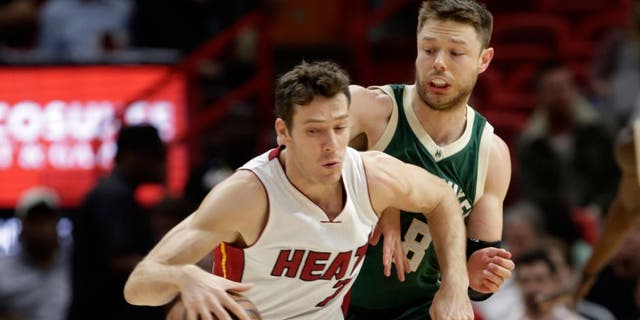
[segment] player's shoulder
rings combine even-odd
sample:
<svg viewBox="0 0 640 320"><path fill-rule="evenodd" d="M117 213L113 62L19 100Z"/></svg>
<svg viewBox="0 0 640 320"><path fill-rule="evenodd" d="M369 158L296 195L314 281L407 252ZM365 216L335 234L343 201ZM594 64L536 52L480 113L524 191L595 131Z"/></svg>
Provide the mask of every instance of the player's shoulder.
<svg viewBox="0 0 640 320"><path fill-rule="evenodd" d="M370 111L372 106L376 107L380 106L384 107L386 106L390 107L392 103L392 97L379 87L372 87L366 88L362 86L356 85L350 85L349 88L351 95L352 107L359 108L366 108Z"/></svg>
<svg viewBox="0 0 640 320"><path fill-rule="evenodd" d="M204 200L203 205L214 205L215 207L224 206L231 204L236 207L246 207L245 210L253 204L258 204L262 202L266 202L266 191L260 179L251 170L239 169L226 179L219 183L212 189Z"/></svg>
<svg viewBox="0 0 640 320"><path fill-rule="evenodd" d="M250 195L255 193L259 193L264 192L264 187L262 182L254 172L250 170L242 168L238 170L227 179L221 183L222 187L236 190L237 189L243 190L245 194Z"/></svg>
<svg viewBox="0 0 640 320"><path fill-rule="evenodd" d="M370 150L366 151L359 151L359 153L365 164L371 164L380 165L380 162L387 162L392 161L390 162L399 161L397 159L381 151L375 150Z"/></svg>
<svg viewBox="0 0 640 320"><path fill-rule="evenodd" d="M387 183L396 178L395 172L403 167L405 163L383 152L374 150L360 152L361 157L364 165L367 179L369 182L373 182L374 185Z"/></svg>
<svg viewBox="0 0 640 320"><path fill-rule="evenodd" d="M268 201L266 191L259 178L252 172L248 170L237 170L235 173L215 186L204 199L198 210L202 212L205 216L215 217L221 221L230 217L236 219L241 216L244 217L250 217L257 213L263 212L266 207Z"/></svg>
<svg viewBox="0 0 640 320"><path fill-rule="evenodd" d="M352 96L355 95L358 97L374 99L386 99L389 95L381 88L384 86L375 86L365 87L353 84L348 87Z"/></svg>
<svg viewBox="0 0 640 320"><path fill-rule="evenodd" d="M510 162L510 152L509 148L507 144L500 136L494 133L489 136L491 140L491 144L490 155L493 160L492 161L506 162Z"/></svg>

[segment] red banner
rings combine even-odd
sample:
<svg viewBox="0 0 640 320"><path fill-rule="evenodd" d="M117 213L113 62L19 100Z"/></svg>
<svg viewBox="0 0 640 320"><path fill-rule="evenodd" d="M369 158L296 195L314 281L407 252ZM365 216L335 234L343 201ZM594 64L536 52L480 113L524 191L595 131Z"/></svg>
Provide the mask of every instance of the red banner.
<svg viewBox="0 0 640 320"><path fill-rule="evenodd" d="M158 92L137 101L130 101L167 74L168 66L79 66L75 67L18 67L0 68L0 208L13 208L20 194L31 186L46 185L59 191L64 206L77 206L88 190L93 186L97 179L110 170L116 150L115 139L118 128L123 124L150 123L158 129L163 140L169 144L167 173L169 192L179 193L187 180L188 164L186 144L175 140L179 136L183 136L186 125L186 98L184 78L180 75L171 76Z"/></svg>

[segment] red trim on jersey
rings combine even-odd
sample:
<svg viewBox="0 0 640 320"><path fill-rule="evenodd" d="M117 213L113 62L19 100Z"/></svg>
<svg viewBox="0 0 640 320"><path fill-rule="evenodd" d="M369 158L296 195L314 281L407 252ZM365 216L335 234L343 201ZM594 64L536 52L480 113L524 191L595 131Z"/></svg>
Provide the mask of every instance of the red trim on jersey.
<svg viewBox="0 0 640 320"><path fill-rule="evenodd" d="M349 310L351 291L353 289L349 289L349 290L345 295L342 302L342 310L345 320L348 314L348 308Z"/></svg>
<svg viewBox="0 0 640 320"><path fill-rule="evenodd" d="M280 153L285 147L285 145L279 145L276 147L269 151L268 158L269 160L273 160L274 158L278 157Z"/></svg>
<svg viewBox="0 0 640 320"><path fill-rule="evenodd" d="M244 269L244 254L243 250L225 243L222 243L214 249L213 253L214 259L213 270L213 274L217 275L236 282L241 282Z"/></svg>

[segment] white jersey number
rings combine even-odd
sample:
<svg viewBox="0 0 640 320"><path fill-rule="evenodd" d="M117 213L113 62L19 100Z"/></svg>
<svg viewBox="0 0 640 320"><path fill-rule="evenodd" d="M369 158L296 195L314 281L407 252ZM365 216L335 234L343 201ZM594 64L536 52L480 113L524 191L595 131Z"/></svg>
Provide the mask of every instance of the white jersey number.
<svg viewBox="0 0 640 320"><path fill-rule="evenodd" d="M412 272L416 272L424 257L426 249L427 249L431 241L428 224L420 220L414 218L405 235L404 236L403 247L409 261Z"/></svg>

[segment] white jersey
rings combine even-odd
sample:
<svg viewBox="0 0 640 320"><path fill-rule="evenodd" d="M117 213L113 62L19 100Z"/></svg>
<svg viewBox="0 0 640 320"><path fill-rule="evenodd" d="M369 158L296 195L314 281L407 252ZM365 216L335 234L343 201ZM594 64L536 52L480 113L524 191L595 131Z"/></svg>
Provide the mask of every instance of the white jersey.
<svg viewBox="0 0 640 320"><path fill-rule="evenodd" d="M236 281L255 283L254 288L242 293L255 303L264 319L280 320L285 319L344 319L343 300L358 275L366 252L368 239L378 219L371 205L363 163L359 153L353 149L348 148L343 161L342 180L346 196L344 208L333 220L329 220L325 212L292 185L288 179L277 157L278 148L254 158L240 169L253 171L262 182L267 192L269 205L268 220L258 240L250 247L242 249L223 244L214 251L214 274Z"/></svg>

